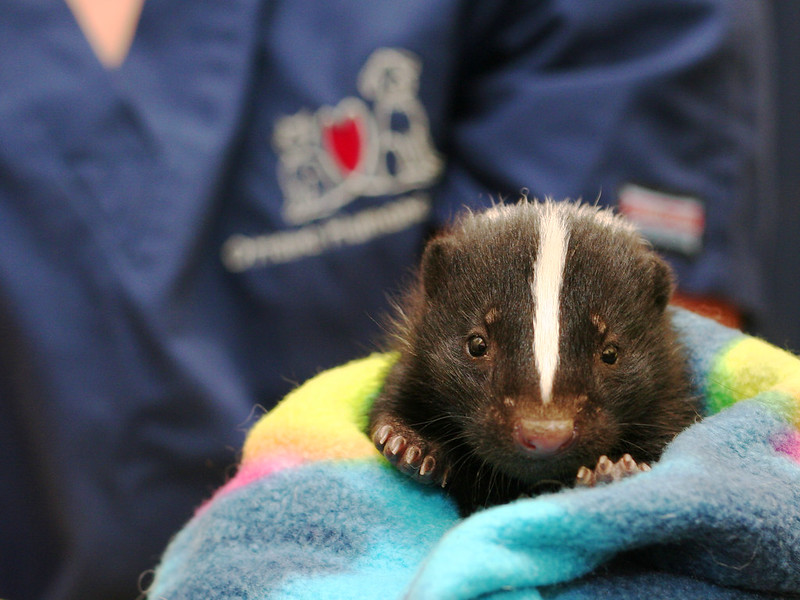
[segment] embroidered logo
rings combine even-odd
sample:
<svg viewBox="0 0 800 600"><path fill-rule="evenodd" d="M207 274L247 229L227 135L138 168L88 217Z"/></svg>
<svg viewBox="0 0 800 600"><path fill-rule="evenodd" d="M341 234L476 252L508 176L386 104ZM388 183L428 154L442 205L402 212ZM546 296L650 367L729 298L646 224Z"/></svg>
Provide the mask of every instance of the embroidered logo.
<svg viewBox="0 0 800 600"><path fill-rule="evenodd" d="M444 161L432 144L428 117L418 97L421 62L414 54L403 50L384 48L375 51L368 59L357 78L360 97L347 97L333 107L323 106L315 112L304 110L279 120L276 124L272 142L279 156L278 181L284 195L283 216L287 224L300 225L331 215L357 198L396 195L428 187L434 183L443 170Z"/></svg>

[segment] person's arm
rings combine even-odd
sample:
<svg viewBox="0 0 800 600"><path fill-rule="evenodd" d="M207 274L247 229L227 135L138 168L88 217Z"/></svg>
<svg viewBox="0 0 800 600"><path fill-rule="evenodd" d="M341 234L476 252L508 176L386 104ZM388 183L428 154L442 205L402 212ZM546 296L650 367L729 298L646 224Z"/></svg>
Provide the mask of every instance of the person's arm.
<svg viewBox="0 0 800 600"><path fill-rule="evenodd" d="M446 152L450 160L441 196L471 198L488 193L515 199L525 187L531 197L574 198L615 205L626 193L624 209L646 231L649 237L677 269L681 290L693 294L719 296L745 308L758 307L760 290L759 273L750 252L766 147L759 121L764 92L762 51L766 40L762 7L749 3L714 0L689 0L581 2L554 0L530 9L511 2L491 13L476 15L464 35L463 79L454 101L455 122ZM647 204L647 192L655 192L656 204ZM674 222L674 209L685 216Z"/></svg>

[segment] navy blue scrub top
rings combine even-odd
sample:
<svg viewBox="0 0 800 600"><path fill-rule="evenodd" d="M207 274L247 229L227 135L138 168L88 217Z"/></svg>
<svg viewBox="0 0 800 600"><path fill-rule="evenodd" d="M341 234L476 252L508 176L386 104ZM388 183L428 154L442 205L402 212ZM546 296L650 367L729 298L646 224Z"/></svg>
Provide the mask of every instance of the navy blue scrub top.
<svg viewBox="0 0 800 600"><path fill-rule="evenodd" d="M324 368L376 349L389 294L399 291L426 237L462 207L527 194L625 204L659 240L687 292L719 294L752 309L760 303L758 273L748 254L761 148L758 130L759 8L722 1L472 3L460 0L385 2L147 1L129 57L117 71L101 67L63 0L0 1L0 365L0 538L7 542L0 560L0 598L134 597L138 573L153 565L167 540L230 468L256 406L268 408L296 383ZM678 225L651 219L669 208L690 215Z"/></svg>

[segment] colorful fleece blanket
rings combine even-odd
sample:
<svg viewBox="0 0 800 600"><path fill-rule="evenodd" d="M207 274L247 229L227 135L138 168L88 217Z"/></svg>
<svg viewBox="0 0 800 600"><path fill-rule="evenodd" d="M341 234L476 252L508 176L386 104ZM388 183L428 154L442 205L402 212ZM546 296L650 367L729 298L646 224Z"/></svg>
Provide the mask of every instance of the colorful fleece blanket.
<svg viewBox="0 0 800 600"><path fill-rule="evenodd" d="M598 488L567 490L488 509L462 520L441 490L416 484L387 465L364 433L367 412L394 357L377 354L323 373L300 387L257 423L247 438L238 474L203 506L167 548L148 596L151 600L206 599L500 599L695 598L703 600L800 597L800 359L773 346L678 309L672 317L690 351L696 386L703 395L707 417L678 436L650 472Z"/></svg>

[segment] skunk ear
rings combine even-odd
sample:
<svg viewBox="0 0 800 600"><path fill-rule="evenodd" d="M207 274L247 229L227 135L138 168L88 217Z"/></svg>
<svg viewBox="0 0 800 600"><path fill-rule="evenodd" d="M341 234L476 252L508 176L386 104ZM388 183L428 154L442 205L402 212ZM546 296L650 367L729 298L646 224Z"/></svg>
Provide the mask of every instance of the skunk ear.
<svg viewBox="0 0 800 600"><path fill-rule="evenodd" d="M424 251L421 264L421 279L425 294L429 298L436 296L443 284L449 277L456 261L457 248L447 236L441 236L431 240L427 245Z"/></svg>
<svg viewBox="0 0 800 600"><path fill-rule="evenodd" d="M652 251L650 259L651 263L650 267L652 275L651 277L653 298L657 309L661 312L665 310L672 296L675 285L675 279L671 268L666 261Z"/></svg>

